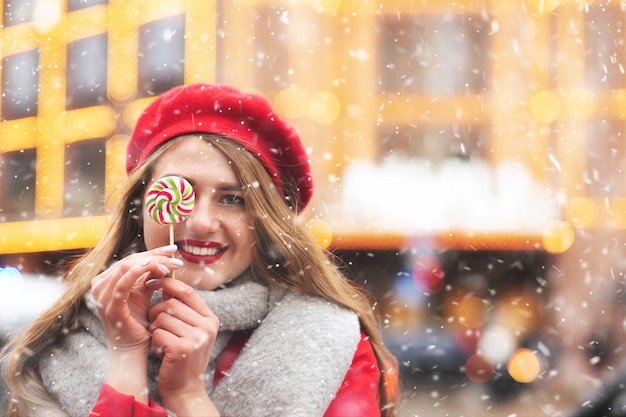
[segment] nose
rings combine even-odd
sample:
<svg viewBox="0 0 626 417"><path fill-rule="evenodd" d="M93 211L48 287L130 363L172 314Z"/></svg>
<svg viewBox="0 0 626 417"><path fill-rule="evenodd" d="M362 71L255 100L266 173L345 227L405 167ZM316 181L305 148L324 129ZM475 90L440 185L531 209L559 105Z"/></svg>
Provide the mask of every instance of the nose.
<svg viewBox="0 0 626 417"><path fill-rule="evenodd" d="M185 227L195 235L202 236L216 231L219 229L220 225L219 215L216 207L211 204L210 196L200 196L196 195L196 200L192 212L185 222Z"/></svg>

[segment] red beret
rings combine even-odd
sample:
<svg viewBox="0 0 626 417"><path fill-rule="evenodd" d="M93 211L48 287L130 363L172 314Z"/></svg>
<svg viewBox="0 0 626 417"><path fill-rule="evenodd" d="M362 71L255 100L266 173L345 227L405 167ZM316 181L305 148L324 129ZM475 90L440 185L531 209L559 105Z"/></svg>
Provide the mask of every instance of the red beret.
<svg viewBox="0 0 626 417"><path fill-rule="evenodd" d="M313 185L309 161L298 134L293 127L277 116L266 99L256 94L245 94L228 85L191 84L176 87L161 95L146 108L140 116L128 143L126 167L128 174L142 163L158 146L178 136L193 133L210 133L225 136L237 142L254 154L263 164L271 175L279 190L284 191L283 184L288 181L293 183L297 186L303 208L310 201L313 191Z"/></svg>

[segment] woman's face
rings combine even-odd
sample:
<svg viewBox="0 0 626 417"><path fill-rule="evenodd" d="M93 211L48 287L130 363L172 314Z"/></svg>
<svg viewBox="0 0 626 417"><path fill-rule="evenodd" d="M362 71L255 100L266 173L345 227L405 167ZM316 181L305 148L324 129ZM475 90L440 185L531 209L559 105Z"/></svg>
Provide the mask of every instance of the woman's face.
<svg viewBox="0 0 626 417"><path fill-rule="evenodd" d="M211 290L239 276L251 263L254 234L250 217L246 210L242 187L225 155L208 142L193 135L189 135L159 158L154 166L152 182L164 176L175 175L185 178L192 184L195 192L195 205L191 214L184 222L173 225L174 233L174 241L178 247L177 257L184 261L184 265L176 270L174 277L198 289ZM144 238L147 250L170 244L170 226L158 224L146 211L144 194L143 222Z"/></svg>

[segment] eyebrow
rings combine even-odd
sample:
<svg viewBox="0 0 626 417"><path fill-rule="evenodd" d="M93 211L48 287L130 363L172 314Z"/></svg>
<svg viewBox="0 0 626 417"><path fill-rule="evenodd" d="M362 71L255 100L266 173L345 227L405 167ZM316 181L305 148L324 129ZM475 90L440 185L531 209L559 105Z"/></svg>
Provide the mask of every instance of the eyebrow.
<svg viewBox="0 0 626 417"><path fill-rule="evenodd" d="M214 189L221 191L243 191L244 187L241 184L237 183L223 183L218 185L219 186Z"/></svg>

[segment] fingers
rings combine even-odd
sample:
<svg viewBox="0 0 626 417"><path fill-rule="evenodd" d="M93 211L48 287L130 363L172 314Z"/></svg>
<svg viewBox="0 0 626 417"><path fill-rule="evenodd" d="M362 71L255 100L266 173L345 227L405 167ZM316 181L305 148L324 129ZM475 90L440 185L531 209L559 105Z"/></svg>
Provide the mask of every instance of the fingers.
<svg viewBox="0 0 626 417"><path fill-rule="evenodd" d="M151 332L156 329L163 329L179 337L184 337L191 328L198 329L204 334L216 335L220 325L218 319L195 291L184 283L169 279L162 279L161 282L164 291L166 291L172 296L167 300L163 301L155 305L149 310L148 315L151 324L149 330Z"/></svg>
<svg viewBox="0 0 626 417"><path fill-rule="evenodd" d="M149 329L150 332L157 329L163 329L179 337L183 337L188 334L190 330L197 329L204 334L216 334L219 329L219 319L206 306L201 311L197 311L175 298L171 298L152 307L149 312L149 318L151 322Z"/></svg>
<svg viewBox="0 0 626 417"><path fill-rule="evenodd" d="M204 351L210 351L220 326L218 319L200 297L193 288L177 280L161 279L159 285L164 291L170 294L171 298L155 305L150 309L149 314L150 325L148 331L152 336L152 350L162 358L168 352L185 356Z"/></svg>
<svg viewBox="0 0 626 417"><path fill-rule="evenodd" d="M179 300L193 310L198 312L203 315L212 315L211 311L196 291L196 290L187 284L179 280L164 278L157 281L152 281L151 284L152 288L156 289L160 289L171 298L174 298ZM154 306L158 309L155 312L160 308L164 308L165 307Z"/></svg>
<svg viewBox="0 0 626 417"><path fill-rule="evenodd" d="M126 295L138 281L144 282L145 278L149 276L162 277L174 270L182 265L182 261L176 258L172 258L171 255L176 249L176 245L169 245L148 251L131 255L116 263L94 278L91 285L95 297L104 296L108 299L123 302Z"/></svg>
<svg viewBox="0 0 626 417"><path fill-rule="evenodd" d="M219 329L219 320L209 310L205 316L199 313L175 298L160 303L150 310L151 322L148 331L152 337L151 341L152 349L162 360L165 355L180 359L197 355L208 358L208 354L212 347Z"/></svg>

